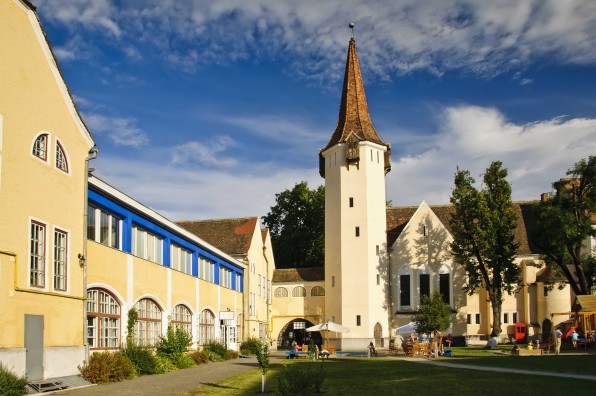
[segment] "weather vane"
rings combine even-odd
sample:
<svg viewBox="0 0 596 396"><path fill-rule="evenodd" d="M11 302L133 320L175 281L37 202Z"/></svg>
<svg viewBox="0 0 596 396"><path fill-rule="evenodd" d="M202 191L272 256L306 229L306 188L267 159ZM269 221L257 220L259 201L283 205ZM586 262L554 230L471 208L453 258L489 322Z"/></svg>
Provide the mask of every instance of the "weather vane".
<svg viewBox="0 0 596 396"><path fill-rule="evenodd" d="M351 38L354 39L354 30L355 24L354 22L350 22L349 25L350 30L351 28Z"/></svg>

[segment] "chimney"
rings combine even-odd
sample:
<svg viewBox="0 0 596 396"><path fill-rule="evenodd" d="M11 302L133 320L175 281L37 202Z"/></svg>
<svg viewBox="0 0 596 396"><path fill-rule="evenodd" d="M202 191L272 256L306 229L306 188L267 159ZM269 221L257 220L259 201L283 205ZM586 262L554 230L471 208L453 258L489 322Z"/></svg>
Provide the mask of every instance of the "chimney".
<svg viewBox="0 0 596 396"><path fill-rule="evenodd" d="M547 202L549 199L549 193L542 193L540 197L541 202Z"/></svg>

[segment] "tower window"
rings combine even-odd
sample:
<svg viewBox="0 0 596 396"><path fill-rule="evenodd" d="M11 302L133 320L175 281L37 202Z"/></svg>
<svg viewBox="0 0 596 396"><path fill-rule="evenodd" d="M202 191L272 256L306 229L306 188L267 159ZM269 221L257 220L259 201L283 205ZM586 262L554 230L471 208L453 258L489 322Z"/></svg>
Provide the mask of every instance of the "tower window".
<svg viewBox="0 0 596 396"><path fill-rule="evenodd" d="M349 207L354 207L354 201L353 197L350 197L349 200Z"/></svg>
<svg viewBox="0 0 596 396"><path fill-rule="evenodd" d="M376 275L377 285L380 285L380 274L378 274Z"/></svg>
<svg viewBox="0 0 596 396"><path fill-rule="evenodd" d="M331 278L332 282L332 287L335 287L335 276L332 276L332 280Z"/></svg>
<svg viewBox="0 0 596 396"><path fill-rule="evenodd" d="M355 236L358 237L360 236L360 227L355 227Z"/></svg>
<svg viewBox="0 0 596 396"><path fill-rule="evenodd" d="M427 227L428 226L424 225L422 227L422 233L425 238L427 235Z"/></svg>
<svg viewBox="0 0 596 396"><path fill-rule="evenodd" d="M356 324L357 326L361 326L361 315L356 315Z"/></svg>
<svg viewBox="0 0 596 396"><path fill-rule="evenodd" d="M376 245L376 254L379 255L380 253L380 249L379 245Z"/></svg>

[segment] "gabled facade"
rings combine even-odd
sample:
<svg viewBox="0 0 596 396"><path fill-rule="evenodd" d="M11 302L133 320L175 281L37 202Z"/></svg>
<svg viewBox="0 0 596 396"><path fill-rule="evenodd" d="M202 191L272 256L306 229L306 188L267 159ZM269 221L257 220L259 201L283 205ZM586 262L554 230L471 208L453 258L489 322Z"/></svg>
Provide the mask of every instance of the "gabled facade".
<svg viewBox="0 0 596 396"><path fill-rule="evenodd" d="M453 239L449 227L449 220L454 210L452 205L429 206L424 201L419 207L387 208L388 225L388 242L390 246L391 298L392 306L391 327L395 328L410 322L414 313L418 310L422 295L428 295L438 289L453 311L452 328L447 331L458 336L464 336L468 340L486 340L492 329L492 310L485 291L481 289L469 296L463 290L466 280L466 271L453 261L449 246ZM529 238L535 225L531 210L534 202L514 202L513 206L518 215L518 224L514 234L519 247L516 261L522 272L523 284L517 293L505 296L502 306L502 339L514 338L514 323L526 323L528 336L547 338L552 328L551 313L570 311L572 297L569 286L550 289L547 284L549 271L542 266L537 249ZM558 322L567 319L559 317Z"/></svg>
<svg viewBox="0 0 596 396"><path fill-rule="evenodd" d="M231 349L238 349L242 319L244 278L247 268L245 264L191 233L99 179L91 177L89 181L87 228L88 238L88 276L86 314L87 342L91 351L117 349L125 344L128 313L134 307L139 315L135 328L135 338L138 345L155 345L169 325L185 330L192 335L194 344L198 347L212 340L222 341Z"/></svg>
<svg viewBox="0 0 596 396"><path fill-rule="evenodd" d="M0 4L0 51L3 60L0 64L0 284L0 324L0 361L19 374L26 374L32 380L76 374L78 365L85 359L84 294L84 225L86 162L94 141L79 115L66 86L33 7L28 1L2 0Z"/></svg>
<svg viewBox="0 0 596 396"><path fill-rule="evenodd" d="M194 234L244 263L247 268L244 283L243 323L240 335L241 340L250 337L271 340L271 290L273 273L275 266L269 231L266 227L261 230L258 217L243 218L181 221L177 222L179 226Z"/></svg>

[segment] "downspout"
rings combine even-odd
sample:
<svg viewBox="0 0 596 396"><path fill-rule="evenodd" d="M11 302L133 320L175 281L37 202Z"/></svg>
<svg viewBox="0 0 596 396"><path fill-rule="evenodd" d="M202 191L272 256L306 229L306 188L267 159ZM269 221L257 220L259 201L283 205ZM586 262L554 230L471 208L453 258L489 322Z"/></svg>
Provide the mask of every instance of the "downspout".
<svg viewBox="0 0 596 396"><path fill-rule="evenodd" d="M87 243L88 237L87 233L88 227L88 181L90 173L89 165L89 161L95 159L98 154L98 148L94 146L90 150L85 160L84 187L84 208L83 241L83 253L78 255L79 262L83 269L83 297L87 298ZM85 350L85 361L89 361L89 349L87 341L87 331L86 327L87 319L87 304L85 300L83 303L83 343Z"/></svg>
<svg viewBox="0 0 596 396"><path fill-rule="evenodd" d="M266 318L267 322L266 333L267 340L270 341L270 337L269 336L272 330L272 327L270 321L270 307L271 303L270 296L271 289L269 285L271 281L268 277L269 277L269 262L266 255L266 247L267 246L263 245L263 255L266 262L266 272L267 276L265 280L266 282L265 289L266 287Z"/></svg>

